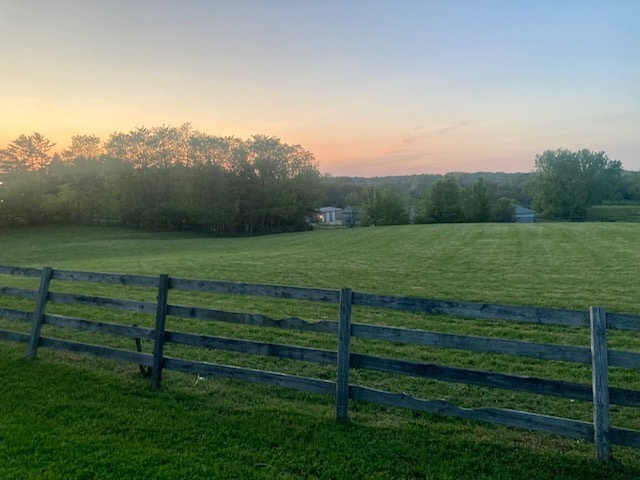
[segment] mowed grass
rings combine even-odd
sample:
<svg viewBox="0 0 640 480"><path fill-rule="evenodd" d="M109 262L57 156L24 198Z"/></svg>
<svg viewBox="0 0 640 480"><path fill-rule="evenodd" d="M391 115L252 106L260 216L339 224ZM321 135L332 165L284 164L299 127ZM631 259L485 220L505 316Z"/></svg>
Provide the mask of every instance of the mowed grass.
<svg viewBox="0 0 640 480"><path fill-rule="evenodd" d="M31 229L0 233L0 264L143 274L156 275L162 273L183 277L330 288L348 287L360 291L422 297L583 309L600 303L613 311L640 312L638 275L640 268L640 224L592 224L496 224L426 225L329 230L248 238L223 239L187 234L150 233L106 228L73 228Z"/></svg>
<svg viewBox="0 0 640 480"><path fill-rule="evenodd" d="M36 362L24 361L24 345L0 342L0 478L640 478L640 451L614 447L616 461L603 466L594 461L593 444L560 437L352 402L349 424L336 424L332 398L225 380L195 378L168 372L160 392L154 392L133 366L41 349ZM611 311L640 313L638 281L640 224L571 224L489 225L438 225L320 231L250 238L222 239L190 234L149 233L109 228L65 228L20 230L0 233L0 264L156 275L331 288L347 286L359 291L453 300L582 309L601 304ZM465 406L498 405L588 419L590 406L563 400L555 403L536 396L455 386L444 393L439 384L416 385L416 378L397 385L385 378L353 372L359 383L400 388L447 398ZM568 343L583 344L589 339L584 332L565 332L499 324L488 328L480 322L405 317L377 312L356 312L357 320L492 336L528 336L543 341L555 336ZM508 358L405 349L410 358L491 370L526 374L530 364L510 364ZM545 372L552 378L588 382L588 371L554 364ZM615 409L614 418L620 425L639 429L637 409ZM629 388L640 388L638 375L618 373L612 379ZM223 299L231 309L253 312L254 306L243 299ZM393 356L393 347L355 344L354 348ZM624 348L637 351L638 338L626 336L612 339ZM286 316L287 302L271 311ZM326 372L311 369L306 374L323 376ZM223 360L233 363L236 357L222 355Z"/></svg>

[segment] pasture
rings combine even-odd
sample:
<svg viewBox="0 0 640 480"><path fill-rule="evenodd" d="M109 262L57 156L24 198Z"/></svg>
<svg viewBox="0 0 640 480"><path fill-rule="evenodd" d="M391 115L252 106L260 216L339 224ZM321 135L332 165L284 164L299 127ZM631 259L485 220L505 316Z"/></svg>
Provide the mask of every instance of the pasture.
<svg viewBox="0 0 640 480"><path fill-rule="evenodd" d="M592 445L563 438L368 405L355 405L348 425L334 423L331 399L235 382L195 378L178 374L169 375L161 392L153 392L133 369L95 359L44 351L34 363L25 362L22 347L2 342L3 398L0 476L20 478L518 478L628 478L640 475L638 450L616 449L617 462L599 466L593 459ZM0 264L150 274L165 272L184 277L330 288L347 286L359 291L440 299L584 309L591 305L603 305L615 312L639 312L637 277L639 227L631 224L540 224L532 225L442 225L321 231L253 238L219 239L186 234L153 234L112 229L33 229L1 233ZM612 341L638 351L638 338L616 338ZM498 393L466 399L475 405L496 400ZM540 404L539 409L581 410L574 405ZM474 390L454 390L448 394L462 402ZM621 380L638 389L640 379L633 375ZM550 376L573 375L551 365ZM579 343L585 340L571 331L566 341ZM525 334L542 337L550 333L541 328ZM492 360L480 358L481 366L490 370ZM483 328L470 322L452 328ZM633 423L632 413L620 412L620 417ZM470 359L447 359L462 364ZM273 315L284 313L273 306Z"/></svg>

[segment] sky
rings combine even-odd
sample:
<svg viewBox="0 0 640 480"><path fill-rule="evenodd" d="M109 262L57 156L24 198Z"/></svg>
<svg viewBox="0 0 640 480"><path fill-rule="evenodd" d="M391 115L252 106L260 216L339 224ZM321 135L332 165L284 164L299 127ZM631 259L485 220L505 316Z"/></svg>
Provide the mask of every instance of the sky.
<svg viewBox="0 0 640 480"><path fill-rule="evenodd" d="M479 171L532 172L536 155L555 148L602 150L628 170L640 170L640 0L100 0L0 0L0 149L22 134L39 132L63 149L69 146L73 135L96 135L105 141L114 132L127 132L138 127L179 126L186 122L204 133L248 139L255 134L274 136L289 144L298 144L315 155L321 172L335 176L377 176Z"/></svg>

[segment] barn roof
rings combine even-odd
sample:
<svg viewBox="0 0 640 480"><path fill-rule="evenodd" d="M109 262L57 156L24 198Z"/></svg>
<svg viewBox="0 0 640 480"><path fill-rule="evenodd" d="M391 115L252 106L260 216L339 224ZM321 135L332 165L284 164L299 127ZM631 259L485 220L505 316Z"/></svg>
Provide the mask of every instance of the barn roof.
<svg viewBox="0 0 640 480"><path fill-rule="evenodd" d="M518 215L535 215L536 212L534 210L518 205L516 205L515 210L515 214Z"/></svg>
<svg viewBox="0 0 640 480"><path fill-rule="evenodd" d="M326 206L328 207L322 207L319 209L317 210L321 213L325 213L335 211L339 211L343 209L336 207Z"/></svg>

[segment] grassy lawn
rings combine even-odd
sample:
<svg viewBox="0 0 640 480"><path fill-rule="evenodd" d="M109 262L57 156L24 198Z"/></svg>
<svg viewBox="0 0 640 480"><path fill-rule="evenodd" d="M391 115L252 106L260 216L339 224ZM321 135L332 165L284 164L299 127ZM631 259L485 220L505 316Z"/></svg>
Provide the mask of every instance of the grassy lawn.
<svg viewBox="0 0 640 480"><path fill-rule="evenodd" d="M629 461L600 465L591 459L591 446L587 443L437 417L356 405L352 421L345 425L336 424L330 399L255 386L208 380L195 385L191 379L175 377L161 393L154 392L130 370L110 371L91 359L69 359L55 353L31 364L20 358L22 350L3 344L1 354L3 367L0 460L1 478L65 479L180 478L490 478L636 478L640 468Z"/></svg>
<svg viewBox="0 0 640 480"><path fill-rule="evenodd" d="M25 346L0 341L0 478L569 478L640 478L640 451L614 447L616 461L603 466L594 461L593 446L587 442L353 402L348 425L335 423L333 398L216 379L194 380L193 376L167 374L162 391L155 393L134 366L43 350L35 362L24 361ZM579 309L602 304L610 311L640 313L638 271L640 263L640 224L439 225L331 230L250 238L220 239L198 235L153 233L104 228L27 229L0 233L0 264L156 275L162 273L183 277L330 288L350 287L358 291L442 299ZM582 345L588 340L583 332L560 332L550 328L514 327L497 323L489 327L479 322L434 319L359 311L353 321L366 321L481 335L513 337ZM588 417L589 409L567 401L556 402L507 392L479 392L468 386L453 386L445 394L464 407L498 403L509 408L554 409L554 413ZM527 374L530 363L513 364L496 356L454 356L449 352L404 349L407 356L425 361ZM588 381L588 373L559 364L545 367L549 378ZM618 408L614 414L625 427L640 428L638 412ZM411 378L397 387L442 396L440 385L415 385ZM611 378L629 388L640 389L637 372L615 374ZM640 350L637 335L611 338L620 348ZM363 374L357 380L384 387L389 379ZM238 310L250 311L255 307L231 298L221 300ZM288 315L288 302L269 307L274 315ZM387 347L373 344L353 347L384 354ZM301 314L332 315L303 305ZM222 327L222 334L233 334L233 327ZM311 370L309 374L321 376L327 372ZM219 357L233 363L232 354ZM309 342L302 334L296 341Z"/></svg>
<svg viewBox="0 0 640 480"><path fill-rule="evenodd" d="M0 264L77 269L82 270L150 274L168 273L172 276L333 288L345 286L361 291L423 297L583 309L594 304L603 304L613 311L640 312L640 304L635 300L640 292L640 283L636 281L640 259L640 224L587 224L548 224L426 225L330 230L249 238L219 239L189 234L146 233L126 230L69 228L33 229L1 233Z"/></svg>

